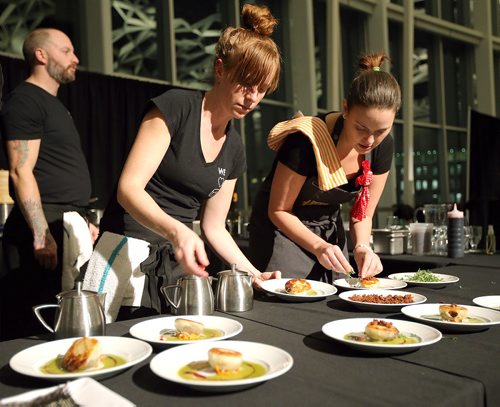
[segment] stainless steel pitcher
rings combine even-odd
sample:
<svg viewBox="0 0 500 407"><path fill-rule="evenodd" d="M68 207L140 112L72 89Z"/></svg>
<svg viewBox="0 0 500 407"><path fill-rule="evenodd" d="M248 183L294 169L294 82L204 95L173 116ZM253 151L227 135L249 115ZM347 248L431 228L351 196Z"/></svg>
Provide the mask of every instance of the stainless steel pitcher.
<svg viewBox="0 0 500 407"><path fill-rule="evenodd" d="M211 315L214 311L214 297L211 285L211 277L203 277L192 275L187 275L177 280L177 285L170 285L162 287L160 289L165 298L173 308L173 313L179 315Z"/></svg>
<svg viewBox="0 0 500 407"><path fill-rule="evenodd" d="M46 329L54 333L56 339L72 337L95 336L104 336L106 325L104 311L104 307L105 293L98 293L91 291L81 290L81 283L77 283L77 289L63 292L56 296L58 304L46 304L34 306L33 310L37 318ZM55 318L54 329L45 321L40 312L41 310L47 308L57 308Z"/></svg>
<svg viewBox="0 0 500 407"><path fill-rule="evenodd" d="M231 270L225 270L217 273L216 306L216 309L220 311L237 312L241 312L251 310L253 306L253 290L252 286L253 278L252 274L244 271L236 270L236 265L232 264Z"/></svg>

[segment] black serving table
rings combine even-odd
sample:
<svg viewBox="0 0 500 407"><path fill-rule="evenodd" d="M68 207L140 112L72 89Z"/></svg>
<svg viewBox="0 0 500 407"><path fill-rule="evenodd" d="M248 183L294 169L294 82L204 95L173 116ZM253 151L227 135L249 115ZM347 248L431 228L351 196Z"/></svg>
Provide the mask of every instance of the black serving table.
<svg viewBox="0 0 500 407"><path fill-rule="evenodd" d="M155 347L152 357L115 376L100 381L104 385L140 406L174 405L179 406L198 406L203 402L211 406L304 405L370 406L404 405L419 406L496 406L500 405L500 326L494 326L481 332L444 334L443 339L437 343L402 355L374 355L360 352L335 342L321 332L321 327L327 322L344 318L363 317L407 319L402 313L378 313L361 311L344 302L335 295L316 302L289 303L260 292L256 292L253 310L240 313L215 313L240 321L245 329L232 339L265 343L279 347L289 352L295 360L291 370L277 378L248 389L230 393L209 393L197 391L159 378L148 368L151 358L164 349ZM425 295L429 302L447 302L473 305L472 299L478 296L500 294L500 269L493 266L489 256L474 256L481 265L449 262L436 265L434 272L457 275L460 281L440 289L409 287L405 290ZM26 348L50 339L47 335L0 342L0 397L6 397L34 389L52 386L53 383L20 375L9 367L9 359L16 353ZM129 336L129 328L142 319L116 322L107 326L107 335ZM419 262L412 256L401 256L400 261ZM427 257L423 263L432 262L434 258Z"/></svg>

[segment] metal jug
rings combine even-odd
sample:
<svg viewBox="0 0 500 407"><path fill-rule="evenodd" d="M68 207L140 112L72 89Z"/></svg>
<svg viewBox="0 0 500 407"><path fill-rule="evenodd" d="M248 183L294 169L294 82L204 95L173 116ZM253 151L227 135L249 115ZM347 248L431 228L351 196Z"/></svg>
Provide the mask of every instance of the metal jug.
<svg viewBox="0 0 500 407"><path fill-rule="evenodd" d="M244 271L236 270L236 264L231 264L231 270L225 270L217 273L216 306L216 309L220 311L237 312L241 312L251 310L253 306L253 290L252 286L253 278L252 274Z"/></svg>
<svg viewBox="0 0 500 407"><path fill-rule="evenodd" d="M214 311L214 297L211 285L211 277L203 277L192 275L188 275L177 280L177 284L161 287L160 289L165 298L172 307L175 315L211 315ZM173 297L169 296L170 290L173 290Z"/></svg>
<svg viewBox="0 0 500 407"><path fill-rule="evenodd" d="M56 339L73 337L94 336L104 336L106 323L105 321L104 308L105 293L98 293L91 291L81 290L81 282L77 282L77 289L59 293L56 297L59 303L34 306L33 310L37 318L46 329L54 333ZM55 318L54 329L43 318L40 311L46 308L57 308Z"/></svg>

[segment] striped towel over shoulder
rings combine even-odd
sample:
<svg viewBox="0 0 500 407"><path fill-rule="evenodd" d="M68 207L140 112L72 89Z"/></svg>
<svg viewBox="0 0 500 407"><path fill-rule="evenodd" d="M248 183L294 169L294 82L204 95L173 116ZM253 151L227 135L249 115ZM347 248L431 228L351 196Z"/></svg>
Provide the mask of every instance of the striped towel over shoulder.
<svg viewBox="0 0 500 407"><path fill-rule="evenodd" d="M292 133L301 132L309 138L312 144L316 160L318 175L318 185L321 190L326 191L347 183L346 175L341 165L340 160L335 145L329 132L326 124L322 119L312 116L301 116L277 124L272 128L268 136L268 145L271 149L276 151L280 148L284 141L286 136Z"/></svg>

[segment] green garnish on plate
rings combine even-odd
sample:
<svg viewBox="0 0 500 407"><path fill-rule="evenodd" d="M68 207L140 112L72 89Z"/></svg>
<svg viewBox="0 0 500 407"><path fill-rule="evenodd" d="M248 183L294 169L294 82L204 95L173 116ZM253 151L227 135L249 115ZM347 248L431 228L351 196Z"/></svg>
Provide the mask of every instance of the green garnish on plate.
<svg viewBox="0 0 500 407"><path fill-rule="evenodd" d="M418 282L439 282L443 280L441 278L437 276L429 270L421 269L419 269L414 275L407 280L407 281Z"/></svg>

